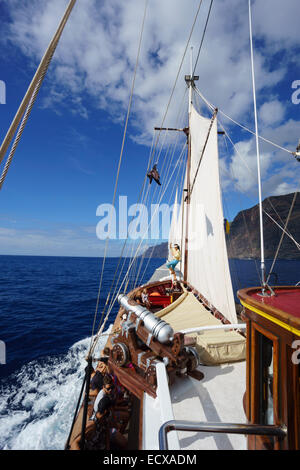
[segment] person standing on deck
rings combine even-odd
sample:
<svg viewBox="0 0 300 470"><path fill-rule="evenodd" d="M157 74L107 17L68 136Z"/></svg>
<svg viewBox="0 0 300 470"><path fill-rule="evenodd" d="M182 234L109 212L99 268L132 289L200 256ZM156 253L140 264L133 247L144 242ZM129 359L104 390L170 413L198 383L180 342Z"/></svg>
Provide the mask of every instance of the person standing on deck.
<svg viewBox="0 0 300 470"><path fill-rule="evenodd" d="M181 254L180 249L178 244L174 244L172 248L172 243L170 243L170 248L171 256L168 260L166 265L167 267L170 271L172 280L172 284L176 284L177 279L176 276L175 271L175 267L181 259Z"/></svg>

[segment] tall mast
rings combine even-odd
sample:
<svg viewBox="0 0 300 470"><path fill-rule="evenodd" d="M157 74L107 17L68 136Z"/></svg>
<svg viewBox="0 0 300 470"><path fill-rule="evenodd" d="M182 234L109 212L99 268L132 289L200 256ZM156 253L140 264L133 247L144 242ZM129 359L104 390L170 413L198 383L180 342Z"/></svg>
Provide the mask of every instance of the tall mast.
<svg viewBox="0 0 300 470"><path fill-rule="evenodd" d="M190 52L190 74L191 80L189 88L189 105L188 109L189 119L189 127L190 125L190 117L192 101L192 89L193 71L193 48L191 45Z"/></svg>
<svg viewBox="0 0 300 470"><path fill-rule="evenodd" d="M194 80L198 80L199 77L193 75L193 47L191 47L190 54L190 75L185 75L185 80L189 88L189 94L188 117L189 120L188 125L188 148L187 171L187 178L186 185L187 183L186 192L186 218L185 229L184 252L184 281L187 281L188 255L188 231L189 217L190 195L190 181L191 159L191 137L190 128L191 108L193 96L192 91L194 84Z"/></svg>
<svg viewBox="0 0 300 470"><path fill-rule="evenodd" d="M255 127L256 143L257 163L258 181L259 203L260 229L260 236L261 258L261 264L262 286L262 292L264 295L266 286L265 271L264 248L263 223L262 198L261 183L260 159L259 144L258 130L257 115L256 98L255 83L254 64L253 51L252 30L251 11L251 0L249 0L249 19L250 41L251 58L252 78L253 95L254 107Z"/></svg>

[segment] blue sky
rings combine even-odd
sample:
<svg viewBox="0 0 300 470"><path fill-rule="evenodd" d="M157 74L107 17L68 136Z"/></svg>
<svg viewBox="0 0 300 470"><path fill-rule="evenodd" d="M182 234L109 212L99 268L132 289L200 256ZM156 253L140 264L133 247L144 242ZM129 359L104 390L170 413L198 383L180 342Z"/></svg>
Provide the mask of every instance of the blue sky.
<svg viewBox="0 0 300 470"><path fill-rule="evenodd" d="M139 38L144 2L135 0L121 1L78 0L63 35L27 125L0 195L0 254L21 254L83 256L102 256L105 243L96 237L97 206L112 201L116 173ZM149 0L140 60L120 175L117 196L127 195L129 205L137 203L147 166L154 127L161 124L199 1ZM255 38L255 60L260 134L293 151L300 137L299 120L300 105L292 103L292 83L300 79L299 60L299 1L257 0L253 4L253 23ZM207 98L230 116L249 127L254 129L250 66L249 36L246 0L215 1L196 72L200 77L198 87ZM2 140L68 2L64 0L0 1L1 35L0 80L6 83L6 103L0 105L0 136ZM257 203L257 188L254 138L220 117L244 161L228 143L228 148L220 142L221 172L225 214L230 220L241 210ZM291 155L267 144L261 144L264 196L289 193L299 188L300 166ZM189 56L184 62L165 124L174 127L185 88L183 77L189 70ZM191 42L197 52L209 4L208 0L204 1ZM109 255L118 255L123 241L109 243ZM161 201L168 204L174 190L170 185ZM158 202L157 188L152 185L149 201ZM161 139L159 145L165 143L163 153L169 144ZM181 149L181 140L176 151L177 157ZM145 246L154 242L147 239ZM206 108L199 102L203 113Z"/></svg>

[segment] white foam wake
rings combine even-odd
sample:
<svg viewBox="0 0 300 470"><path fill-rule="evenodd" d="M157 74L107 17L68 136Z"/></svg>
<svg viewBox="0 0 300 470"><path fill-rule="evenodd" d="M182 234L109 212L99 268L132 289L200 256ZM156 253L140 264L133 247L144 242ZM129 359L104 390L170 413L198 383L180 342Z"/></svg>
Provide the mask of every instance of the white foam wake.
<svg viewBox="0 0 300 470"><path fill-rule="evenodd" d="M0 449L31 450L59 450L64 448L70 429L83 380L86 365L85 356L90 345L90 337L76 343L71 347L66 355L56 356L30 362L24 366L14 376L11 384L3 387L0 399ZM95 355L99 354L108 338L104 336L98 343Z"/></svg>

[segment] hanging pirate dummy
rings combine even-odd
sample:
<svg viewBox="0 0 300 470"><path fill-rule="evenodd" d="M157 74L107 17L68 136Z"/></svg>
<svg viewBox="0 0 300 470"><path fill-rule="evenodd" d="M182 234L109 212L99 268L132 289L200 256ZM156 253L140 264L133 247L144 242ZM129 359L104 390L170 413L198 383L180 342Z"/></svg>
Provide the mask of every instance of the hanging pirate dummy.
<svg viewBox="0 0 300 470"><path fill-rule="evenodd" d="M159 180L160 180L160 176L157 170L157 164L155 164L150 172L147 173L147 178L148 176L150 184L152 183L152 179L154 179L158 185L162 185L161 184Z"/></svg>

